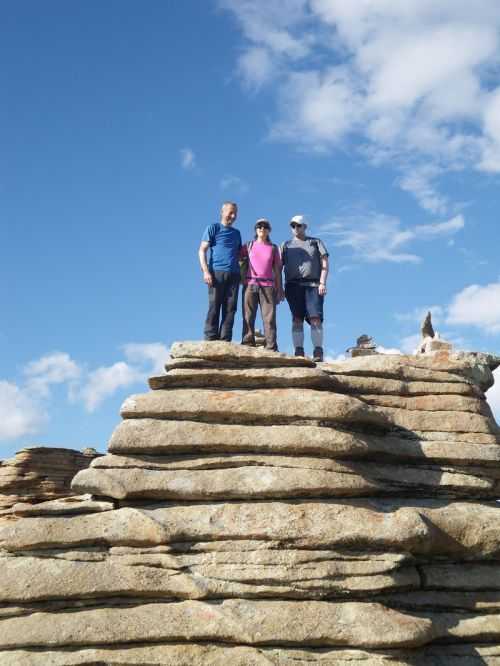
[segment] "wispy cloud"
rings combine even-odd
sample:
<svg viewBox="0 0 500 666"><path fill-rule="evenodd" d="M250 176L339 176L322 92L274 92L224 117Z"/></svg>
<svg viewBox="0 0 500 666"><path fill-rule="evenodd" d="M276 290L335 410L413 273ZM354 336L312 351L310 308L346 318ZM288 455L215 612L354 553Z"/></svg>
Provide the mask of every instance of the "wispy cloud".
<svg viewBox="0 0 500 666"><path fill-rule="evenodd" d="M145 373L122 361L107 367L101 367L89 374L85 384L78 395L83 401L87 410L92 413L104 400L112 395L118 390L143 381L145 380Z"/></svg>
<svg viewBox="0 0 500 666"><path fill-rule="evenodd" d="M108 366L102 366L88 373L78 390L72 392L72 401L82 400L89 413L95 411L102 403L118 391L136 384L144 384L149 376L163 371L163 367L169 356L166 346L161 343L129 343L122 346L127 361L120 361Z"/></svg>
<svg viewBox="0 0 500 666"><path fill-rule="evenodd" d="M321 232L325 235L332 235L336 246L350 248L355 258L360 261L372 262L417 263L421 262L421 258L417 253L404 251L407 246L414 242L428 240L441 236L448 236L460 231L465 223L462 215L458 216L446 222L429 224L403 228L401 222L398 218L376 213L370 213L362 215L355 215L342 218L337 218L332 222L321 227Z"/></svg>
<svg viewBox="0 0 500 666"><path fill-rule="evenodd" d="M43 406L32 396L29 390L20 387L13 383L5 381L0 381L0 441L13 440L23 436L37 433L42 426L44 425L48 418Z"/></svg>
<svg viewBox="0 0 500 666"><path fill-rule="evenodd" d="M466 325L473 326L489 334L496 334L500 333L500 282L483 285L470 285L462 290L454 296L448 309L447 320L447 324L458 325Z"/></svg>
<svg viewBox="0 0 500 666"><path fill-rule="evenodd" d="M180 150L180 159L181 167L185 170L190 170L195 168L196 164L196 159L194 151L190 147L185 147Z"/></svg>
<svg viewBox="0 0 500 666"><path fill-rule="evenodd" d="M406 167L403 174L398 183L402 190L406 191L412 194L421 206L424 209L433 214L445 214L449 205L448 199L439 193L436 187L433 183L442 171L432 164L413 168L410 166Z"/></svg>
<svg viewBox="0 0 500 666"><path fill-rule="evenodd" d="M164 372L164 366L169 357L169 353L167 347L161 343L128 343L123 346L124 353L129 362L141 364L147 364L151 363L153 365L149 368L149 372L160 373Z"/></svg>
<svg viewBox="0 0 500 666"><path fill-rule="evenodd" d="M238 176L227 174L221 179L220 184L221 189L225 191L229 190L235 192L239 194L244 194L248 192L249 188L248 183Z"/></svg>
<svg viewBox="0 0 500 666"><path fill-rule="evenodd" d="M150 375L163 372L165 362L169 356L167 347L158 341L151 343L129 343L122 346L125 359L93 369L89 369L76 361L67 353L59 351L47 354L26 364L23 369L21 381L15 382L0 380L0 440L14 440L27 435L37 434L50 418L50 412L53 399L54 387L59 384L67 393L68 400L73 403L81 403L87 411L92 412L117 392L137 384L144 384Z"/></svg>
<svg viewBox="0 0 500 666"><path fill-rule="evenodd" d="M24 371L27 389L44 397L48 396L52 384L60 384L78 379L82 371L78 364L66 352L53 352L29 363L25 366Z"/></svg>
<svg viewBox="0 0 500 666"><path fill-rule="evenodd" d="M434 214L445 214L451 209L448 199L439 192L436 181L443 173L468 168L500 173L500 86L496 87L490 73L497 67L500 31L500 14L493 0L480 0L470 3L442 0L438 5L432 0L407 0L403 2L345 2L341 0L282 0L278 3L261 0L219 0L219 5L235 17L245 39L236 67L244 86L267 88L275 96L277 112L272 123L271 137L317 151L334 151L349 141L375 161L389 161L400 172L399 185L417 199L424 209Z"/></svg>

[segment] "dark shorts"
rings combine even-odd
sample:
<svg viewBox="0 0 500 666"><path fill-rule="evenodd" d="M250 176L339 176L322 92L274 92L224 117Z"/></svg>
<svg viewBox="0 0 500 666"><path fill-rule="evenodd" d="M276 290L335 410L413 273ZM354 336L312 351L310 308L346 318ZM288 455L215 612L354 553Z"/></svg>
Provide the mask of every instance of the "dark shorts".
<svg viewBox="0 0 500 666"><path fill-rule="evenodd" d="M318 287L310 286L306 286L296 283L291 282L286 284L285 293L293 318L305 319L309 323L311 318L318 317L323 321L323 308L324 296L320 296L318 292Z"/></svg>

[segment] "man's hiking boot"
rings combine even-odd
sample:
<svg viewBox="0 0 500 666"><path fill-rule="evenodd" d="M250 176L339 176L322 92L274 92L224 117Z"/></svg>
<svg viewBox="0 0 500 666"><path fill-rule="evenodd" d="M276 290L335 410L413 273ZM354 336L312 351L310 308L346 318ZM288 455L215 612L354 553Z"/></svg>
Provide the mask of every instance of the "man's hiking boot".
<svg viewBox="0 0 500 666"><path fill-rule="evenodd" d="M305 357L304 348L299 346L300 347L295 347L295 350L294 355L297 357Z"/></svg>
<svg viewBox="0 0 500 666"><path fill-rule="evenodd" d="M313 353L313 361L316 362L323 362L324 358L323 349L322 347L315 347Z"/></svg>

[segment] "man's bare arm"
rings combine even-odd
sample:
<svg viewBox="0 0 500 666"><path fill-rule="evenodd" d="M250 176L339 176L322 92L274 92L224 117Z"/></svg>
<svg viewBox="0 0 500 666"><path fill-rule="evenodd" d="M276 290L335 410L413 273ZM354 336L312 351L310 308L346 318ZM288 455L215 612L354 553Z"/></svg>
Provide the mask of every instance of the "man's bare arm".
<svg viewBox="0 0 500 666"><path fill-rule="evenodd" d="M206 254L208 249L210 245L208 241L202 241L200 245L198 253L201 269L203 273L203 277L204 281L209 287L213 286L213 278L209 270L207 262Z"/></svg>
<svg viewBox="0 0 500 666"><path fill-rule="evenodd" d="M321 258L321 266L320 283L318 289L319 295L325 295L327 291L326 284L327 279L329 271L329 260L327 255L323 255Z"/></svg>
<svg viewBox="0 0 500 666"><path fill-rule="evenodd" d="M273 268L274 272L274 276L275 286L277 301L279 303L284 300L284 296L282 282L282 272L281 265L275 263Z"/></svg>

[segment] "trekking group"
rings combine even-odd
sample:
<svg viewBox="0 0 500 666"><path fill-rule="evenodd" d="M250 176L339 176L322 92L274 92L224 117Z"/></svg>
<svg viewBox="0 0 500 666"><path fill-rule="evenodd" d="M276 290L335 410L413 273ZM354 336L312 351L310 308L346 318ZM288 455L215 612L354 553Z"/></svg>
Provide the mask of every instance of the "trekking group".
<svg viewBox="0 0 500 666"><path fill-rule="evenodd" d="M220 340L231 341L240 283L242 284L243 314L242 344L255 346L255 321L259 306L264 327L265 348L278 352L276 318L276 306L286 298L292 315L292 338L296 356L304 356L304 320L309 324L313 351L313 361L323 361L323 306L329 267L327 250L321 239L306 236L307 225L302 215L295 215L290 221L292 237L279 247L271 242L271 224L266 218L259 218L255 224L255 237L243 245L240 231L233 227L239 209L234 202L226 202L222 205L220 222L208 226L203 235L199 250L199 258L204 281L208 286L208 298L209 304L204 331L205 340ZM285 277L285 289L282 280L283 269ZM207 261L207 252L210 248L210 256Z"/></svg>

